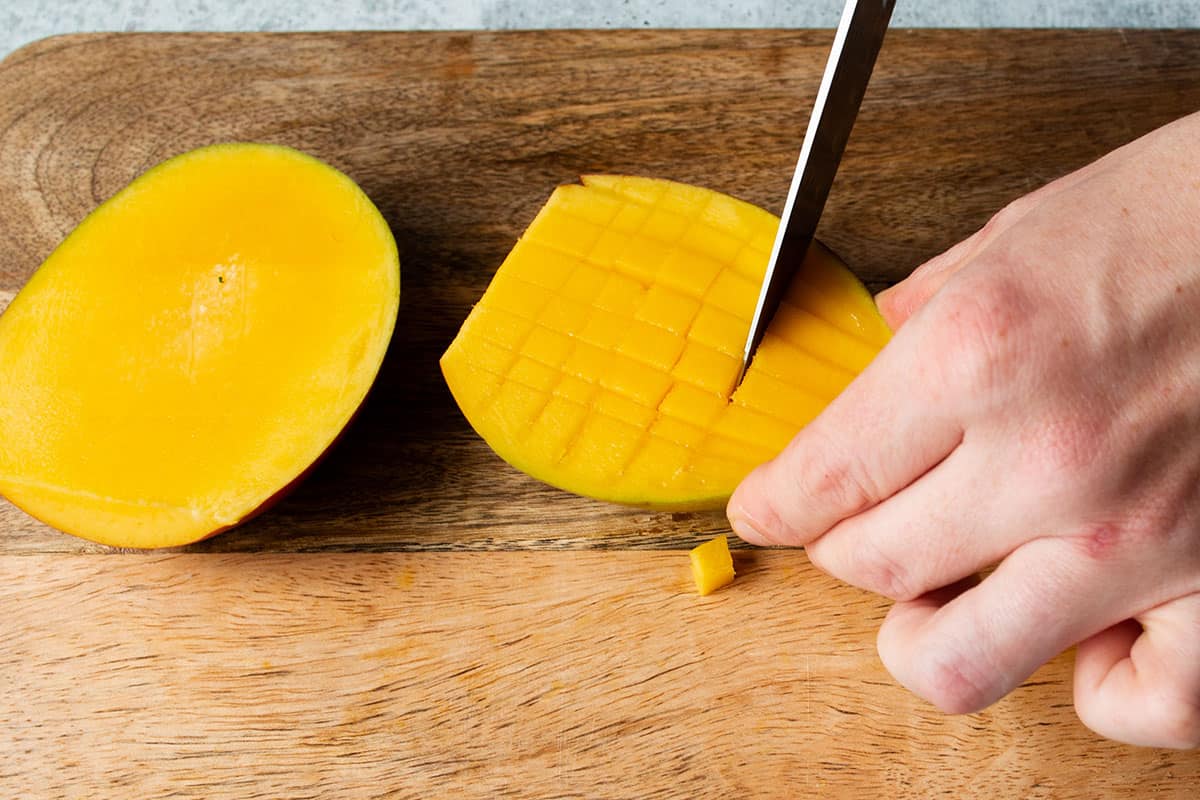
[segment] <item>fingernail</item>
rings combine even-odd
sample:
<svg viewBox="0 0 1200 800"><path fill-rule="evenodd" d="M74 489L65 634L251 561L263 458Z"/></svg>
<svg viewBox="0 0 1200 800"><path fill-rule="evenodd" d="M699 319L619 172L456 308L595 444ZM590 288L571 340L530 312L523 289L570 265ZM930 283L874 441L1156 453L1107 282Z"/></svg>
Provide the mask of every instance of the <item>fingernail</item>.
<svg viewBox="0 0 1200 800"><path fill-rule="evenodd" d="M729 518L731 528L738 537L751 544L763 546L769 546L773 543L763 530L754 522L752 517L740 507L730 511Z"/></svg>

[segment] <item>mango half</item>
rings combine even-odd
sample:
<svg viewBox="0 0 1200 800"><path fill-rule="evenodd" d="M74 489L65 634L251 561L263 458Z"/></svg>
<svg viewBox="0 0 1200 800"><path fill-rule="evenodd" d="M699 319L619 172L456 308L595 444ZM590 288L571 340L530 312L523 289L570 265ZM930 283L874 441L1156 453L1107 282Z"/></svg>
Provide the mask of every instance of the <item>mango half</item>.
<svg viewBox="0 0 1200 800"><path fill-rule="evenodd" d="M190 543L243 521L299 478L332 443L360 406L382 363L396 319L399 297L399 259L389 227L364 193L346 175L294 149L256 144L223 144L184 153L151 169L91 213L43 263L0 318L0 493L32 515L61 530L102 543L130 547L157 547Z"/></svg>
<svg viewBox="0 0 1200 800"><path fill-rule="evenodd" d="M662 510L721 508L742 478L757 464L771 458L870 362L892 335L866 289L828 249L815 244L793 282L741 384L734 390L742 351L779 220L772 214L728 195L670 181L627 176L594 175L556 189L500 267L440 361L446 382L468 421L496 453L518 469L559 488L598 499Z"/></svg>

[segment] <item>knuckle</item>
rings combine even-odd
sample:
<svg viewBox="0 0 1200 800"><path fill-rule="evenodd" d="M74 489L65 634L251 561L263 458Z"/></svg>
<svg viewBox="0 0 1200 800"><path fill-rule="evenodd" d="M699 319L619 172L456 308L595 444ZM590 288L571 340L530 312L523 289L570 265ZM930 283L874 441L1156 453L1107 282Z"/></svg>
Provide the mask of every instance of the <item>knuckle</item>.
<svg viewBox="0 0 1200 800"><path fill-rule="evenodd" d="M947 296L944 312L946 329L942 344L946 351L941 354L947 369L951 370L951 379L973 392L985 391L1009 383L1020 364L1021 335L1028 323L1029 309L1024 292L1011 283L998 280L976 281L976 285L968 290L958 288Z"/></svg>
<svg viewBox="0 0 1200 800"><path fill-rule="evenodd" d="M1139 526L1109 522L1097 522L1085 525L1075 536L1078 549L1088 560L1101 562L1117 560L1142 544L1148 536Z"/></svg>
<svg viewBox="0 0 1200 800"><path fill-rule="evenodd" d="M924 592L905 565L890 555L872 538L865 536L865 544L856 555L851 575L845 578L856 585L896 601L909 601L921 596Z"/></svg>
<svg viewBox="0 0 1200 800"><path fill-rule="evenodd" d="M1081 554L1091 561L1111 561L1120 559L1132 552L1143 551L1149 548L1157 549L1169 536L1169 532L1157 522L1157 518L1152 514L1141 518L1127 519L1119 522L1101 521L1086 524L1076 531L1074 539Z"/></svg>
<svg viewBox="0 0 1200 800"><path fill-rule="evenodd" d="M812 451L828 454L826 458L801 460L799 468L793 471L794 489L797 495L809 497L822 507L832 509L837 516L851 516L867 509L878 501L878 491L868 476L865 468L860 460L842 453L842 447L835 442L824 441Z"/></svg>
<svg viewBox="0 0 1200 800"><path fill-rule="evenodd" d="M1111 560L1118 550L1125 536L1122 528L1114 524L1108 523L1097 523L1086 526L1080 533L1078 537L1079 545L1085 555L1093 560L1100 561Z"/></svg>
<svg viewBox="0 0 1200 800"><path fill-rule="evenodd" d="M862 511L871 504L871 494L850 463L840 462L833 464L826 464L818 467L810 477L809 484L814 495L827 501L833 506L850 514Z"/></svg>
<svg viewBox="0 0 1200 800"><path fill-rule="evenodd" d="M916 684L918 693L945 713L952 714L964 714L978 711L995 700L994 690L975 664L961 654L930 651L928 655L918 659Z"/></svg>
<svg viewBox="0 0 1200 800"><path fill-rule="evenodd" d="M1040 204L1042 200L1040 193L1035 191L1019 196L1008 203L993 215L984 226L983 230L992 233L999 233L1006 229Z"/></svg>

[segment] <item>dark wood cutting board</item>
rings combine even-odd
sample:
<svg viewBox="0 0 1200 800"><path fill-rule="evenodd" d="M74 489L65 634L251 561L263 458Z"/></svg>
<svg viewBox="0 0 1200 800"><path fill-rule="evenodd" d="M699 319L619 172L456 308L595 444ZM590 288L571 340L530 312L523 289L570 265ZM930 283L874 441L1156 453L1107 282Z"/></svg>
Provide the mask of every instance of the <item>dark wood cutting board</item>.
<svg viewBox="0 0 1200 800"><path fill-rule="evenodd" d="M403 290L399 327L374 393L345 440L285 502L242 528L172 554L119 553L59 534L0 502L0 796L639 797L1193 797L1200 780L1200 756L1105 743L1078 724L1070 707L1070 656L1053 661L1013 695L982 714L947 719L894 685L875 659L873 635L887 604L819 575L799 553L743 551L734 587L701 601L688 589L685 547L726 528L721 514L649 514L572 497L528 479L500 462L465 424L443 384L435 362L501 259L554 186L587 172L626 172L694 182L779 210L831 38L828 31L562 31L501 33L141 34L66 36L33 44L0 63L0 308L85 213L154 162L217 140L268 140L304 149L348 172L381 207L401 247ZM983 224L1003 204L1200 105L1200 31L894 31L888 37L819 234L874 288L881 288Z"/></svg>

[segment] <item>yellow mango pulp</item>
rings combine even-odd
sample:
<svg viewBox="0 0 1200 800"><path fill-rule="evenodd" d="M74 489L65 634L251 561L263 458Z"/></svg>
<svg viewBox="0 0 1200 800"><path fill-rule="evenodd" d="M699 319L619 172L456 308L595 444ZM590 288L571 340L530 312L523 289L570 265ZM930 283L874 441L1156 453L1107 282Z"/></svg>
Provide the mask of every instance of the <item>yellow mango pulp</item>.
<svg viewBox="0 0 1200 800"><path fill-rule="evenodd" d="M150 548L193 541L240 522L291 484L327 449L358 408L379 369L395 322L399 297L399 265L395 243L383 218L359 188L342 173L298 151L269 145L231 144L202 148L168 160L144 174L90 214L47 259L0 317L0 492L24 510L59 529L107 544Z"/></svg>
<svg viewBox="0 0 1200 800"><path fill-rule="evenodd" d="M692 549L689 554L693 578L699 595L704 596L734 581L735 573L726 535L720 535Z"/></svg>
<svg viewBox="0 0 1200 800"><path fill-rule="evenodd" d="M497 454L519 469L557 487L590 497L644 507L677 510L721 507L748 470L772 457L862 370L891 336L866 289L827 249L816 243L793 281L742 383L733 391L742 351L779 221L774 215L735 198L705 189L659 179L597 175L557 188L509 254L441 359L442 373L467 420Z"/></svg>

